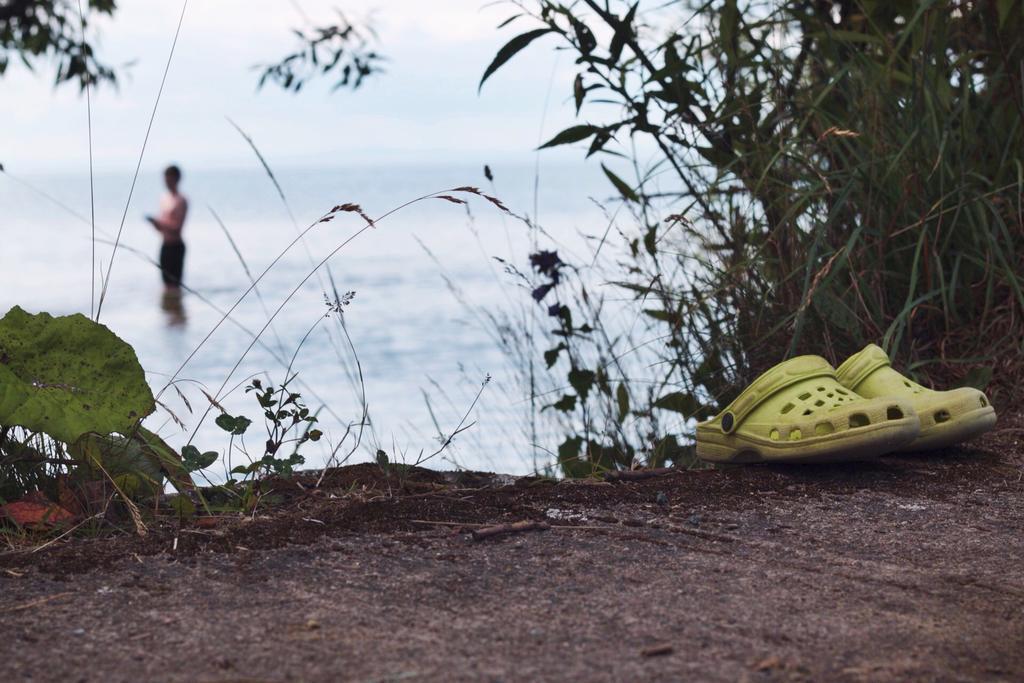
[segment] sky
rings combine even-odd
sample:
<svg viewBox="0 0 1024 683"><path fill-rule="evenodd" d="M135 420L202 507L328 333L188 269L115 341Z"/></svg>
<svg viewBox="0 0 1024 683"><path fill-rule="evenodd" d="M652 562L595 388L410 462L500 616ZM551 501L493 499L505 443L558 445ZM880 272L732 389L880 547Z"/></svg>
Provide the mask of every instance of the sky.
<svg viewBox="0 0 1024 683"><path fill-rule="evenodd" d="M510 3L459 0L190 0L145 155L143 170L153 170L172 160L189 166L213 169L252 166L251 152L227 122L228 116L247 131L275 166L341 166L363 164L530 161L537 144L576 120L568 95L575 72L570 58L557 54L554 38L544 37L497 72L477 94L481 74L500 46L515 34L535 27L522 20L498 31L497 25L517 11ZM92 97L94 159L97 171L134 168L183 4L174 0L121 0L114 18L94 21L101 61L123 66L119 88L101 87ZM78 172L88 168L86 101L74 84L53 88L53 68L41 62L35 74L14 61L0 83L0 161L12 172ZM304 26L303 14L315 25L331 23L336 7L356 20L369 19L379 36L378 50L388 58L385 73L368 81L360 90L331 92L328 80L310 84L297 96L270 85L257 92L258 65L276 61L299 46L291 30ZM579 163L581 150L551 150L544 159Z"/></svg>

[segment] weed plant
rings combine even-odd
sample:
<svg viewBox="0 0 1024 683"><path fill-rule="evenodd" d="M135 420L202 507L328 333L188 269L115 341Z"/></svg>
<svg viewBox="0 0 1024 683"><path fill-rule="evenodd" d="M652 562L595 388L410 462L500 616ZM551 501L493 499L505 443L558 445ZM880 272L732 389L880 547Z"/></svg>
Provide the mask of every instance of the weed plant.
<svg viewBox="0 0 1024 683"><path fill-rule="evenodd" d="M720 410L761 371L794 354L818 353L837 363L869 342L879 343L920 382L944 386L990 384L997 401L1019 396L1024 367L1024 9L1020 2L732 0L645 2L523 0L507 23L526 29L498 51L483 80L530 44L551 45L571 54L579 70L570 92L581 122L555 135L543 147L583 143L586 155L606 159L604 169L619 203L606 229L594 235L594 257L572 265L539 249L529 276L538 320L552 319L551 333L531 340L521 354L545 354L549 377L528 379L533 396L556 389L547 414L557 414L564 438L558 451L566 472L686 458L693 421ZM630 299L634 322L608 311L612 290ZM685 418L660 425L659 415Z"/></svg>

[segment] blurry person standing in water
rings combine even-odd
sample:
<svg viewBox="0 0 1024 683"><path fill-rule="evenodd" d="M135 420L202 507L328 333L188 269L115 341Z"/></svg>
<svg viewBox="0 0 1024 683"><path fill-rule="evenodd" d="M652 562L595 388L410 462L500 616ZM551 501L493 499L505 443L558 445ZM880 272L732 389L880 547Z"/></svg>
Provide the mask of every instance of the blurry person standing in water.
<svg viewBox="0 0 1024 683"><path fill-rule="evenodd" d="M182 281L185 251L185 245L182 239L182 232L188 208L187 198L178 191L182 175L180 169L172 164L164 170L164 179L167 191L160 199L159 213L155 216L146 216L146 218L163 237L159 260L164 285L168 292L179 292Z"/></svg>

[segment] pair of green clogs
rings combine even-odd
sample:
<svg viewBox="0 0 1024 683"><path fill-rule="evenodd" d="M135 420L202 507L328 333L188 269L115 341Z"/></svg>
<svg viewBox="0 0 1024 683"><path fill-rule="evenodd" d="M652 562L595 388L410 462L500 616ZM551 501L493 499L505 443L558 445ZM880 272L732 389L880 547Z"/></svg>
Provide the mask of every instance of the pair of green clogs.
<svg viewBox="0 0 1024 683"><path fill-rule="evenodd" d="M783 362L761 375L718 416L697 426L697 455L705 461L743 463L768 461L787 462L829 462L870 459L895 451L916 451L944 448L971 438L993 427L997 414L982 391L968 387L938 392L918 385L890 367L888 355L877 345L869 345L834 369L823 357L802 356Z"/></svg>

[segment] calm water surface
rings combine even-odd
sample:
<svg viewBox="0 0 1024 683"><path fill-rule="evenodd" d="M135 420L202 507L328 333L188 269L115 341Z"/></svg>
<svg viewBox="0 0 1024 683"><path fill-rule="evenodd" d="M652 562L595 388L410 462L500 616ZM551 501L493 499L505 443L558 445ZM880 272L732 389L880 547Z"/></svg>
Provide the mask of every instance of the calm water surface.
<svg viewBox="0 0 1024 683"><path fill-rule="evenodd" d="M525 269L530 240L527 228L479 199L466 208L433 199L403 210L357 238L329 262L338 290L357 292L345 316L362 368L372 424L354 460L367 460L378 448L409 461L438 447L438 434L456 428L488 373L494 378L467 420L476 423L431 465L522 473L533 470L537 456L525 431L525 399L514 374L475 310L499 311L530 304L527 296L491 257L500 255ZM251 270L257 276L296 236L296 229L268 178L258 169L208 172L186 168L182 187L191 204L184 235L187 246L185 281L198 294L184 294L181 312L164 306L158 270L143 257L156 258L160 238L141 216L155 211L161 186L159 173L141 175L124 225L123 243L141 253L118 252L100 320L135 347L155 393L221 318L214 307L229 309L249 284L248 276L212 212L221 217ZM0 218L5 239L0 262L0 310L15 305L56 315L90 311L90 244L88 175L16 175L66 205L76 215L0 174ZM272 269L258 287L264 301L249 295L184 368L180 387L192 409L172 390L160 399L188 426L183 431L161 410L147 421L178 448L186 443L208 404L199 389L214 393L250 343L255 332L320 259L362 226L356 216L346 214L316 228ZM408 199L448 187L476 185L499 196L518 213L533 213L534 170L528 167L494 168L497 186L490 188L479 167L426 166L349 169L282 169L276 171L301 229L335 204L356 201L374 218ZM301 349L296 360L297 385L311 407L329 406L319 414L326 439L305 452L309 467L324 463L328 439L336 441L360 413L352 353L345 348L335 321L325 320ZM608 192L593 168L543 168L537 201L541 223L569 250L583 251L579 232L600 233L605 219L588 197ZM227 382L229 390L254 374L277 383L302 336L325 313L323 269L303 285ZM126 172L96 176L96 220L101 239L116 234L132 177ZM252 396L236 388L219 399L228 411L254 418L249 445L262 443L261 414ZM194 442L200 449L226 451L227 439L212 423L216 410L200 426ZM96 258L106 272L110 246L99 243ZM224 478L223 463L216 463L207 474L213 480ZM472 305L459 303L452 286ZM233 453L234 464L245 461L242 453Z"/></svg>

